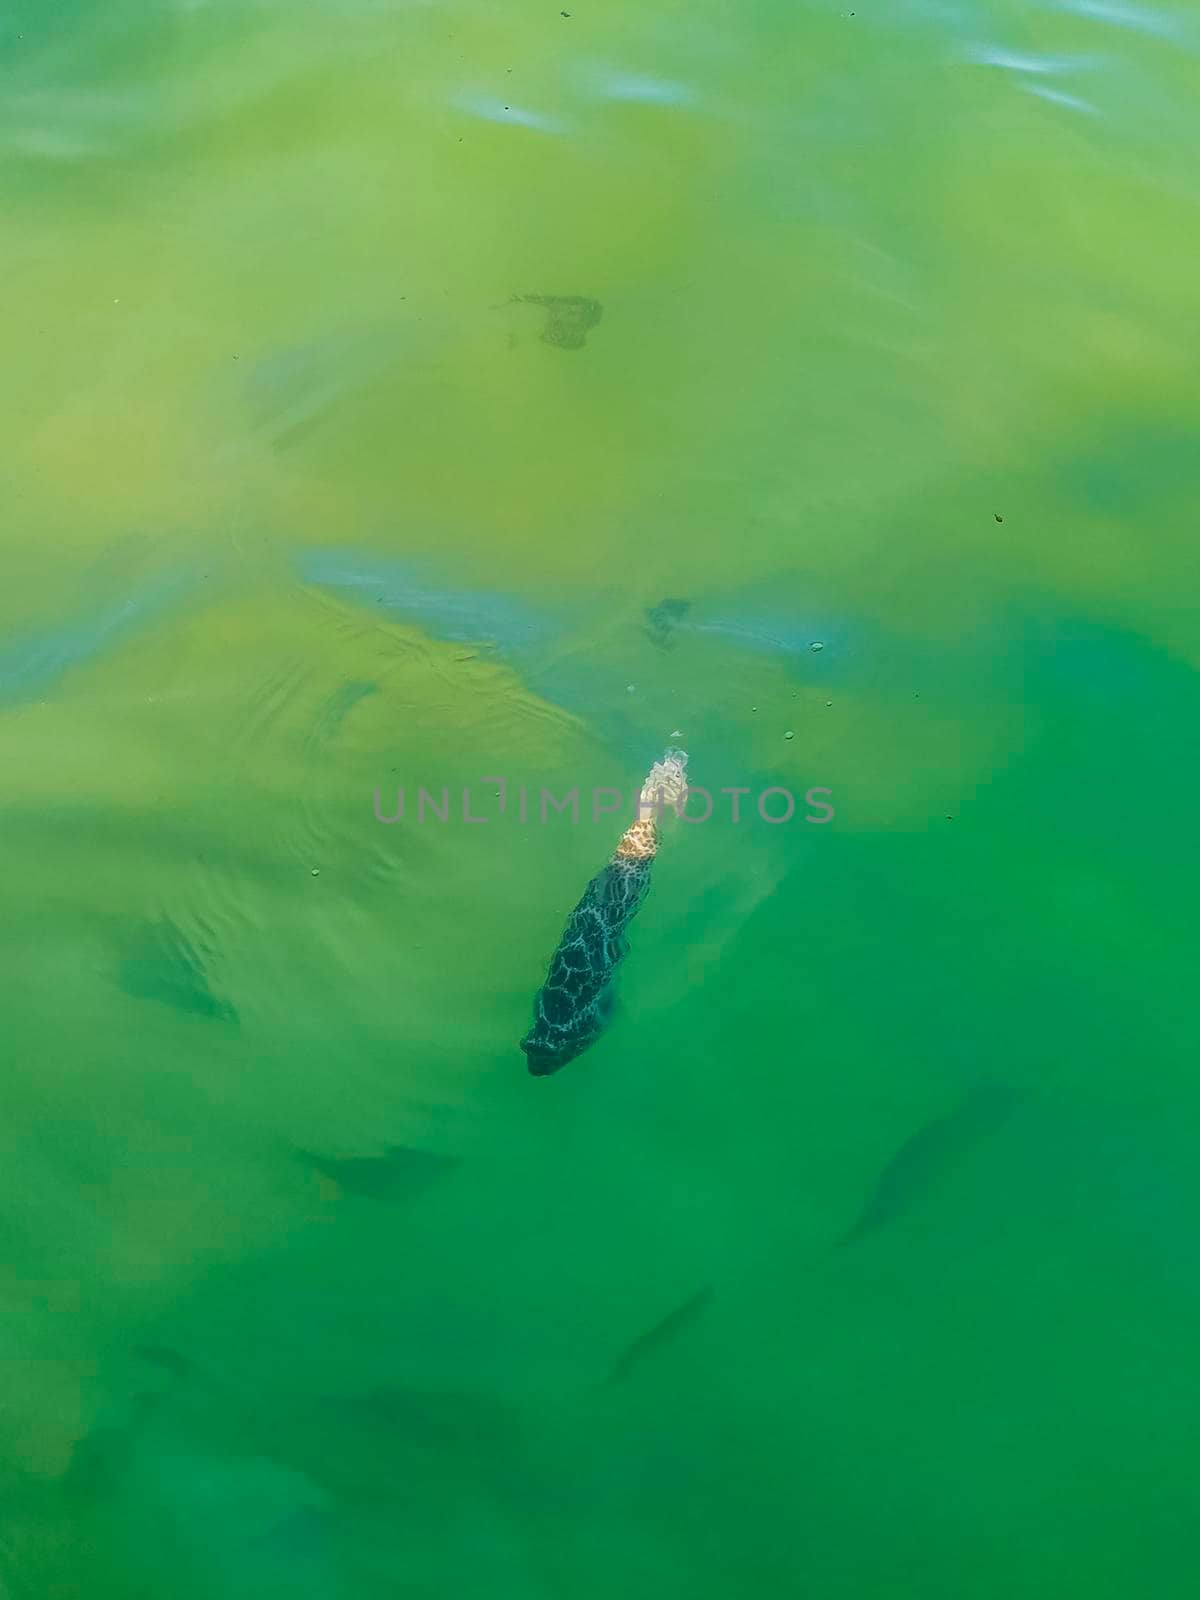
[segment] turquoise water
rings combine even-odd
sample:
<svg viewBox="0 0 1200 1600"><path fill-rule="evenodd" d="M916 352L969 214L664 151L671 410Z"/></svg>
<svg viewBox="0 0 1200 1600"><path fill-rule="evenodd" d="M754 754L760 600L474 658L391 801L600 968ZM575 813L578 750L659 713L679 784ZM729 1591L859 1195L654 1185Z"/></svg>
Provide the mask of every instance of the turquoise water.
<svg viewBox="0 0 1200 1600"><path fill-rule="evenodd" d="M118 1L12 7L0 27L6 365L0 603L0 919L10 1040L0 1099L0 1593L21 1600L727 1597L807 1594L833 1600L1185 1597L1194 1593L1197 1031L1192 1012L1198 621L1194 550L1200 21L1184 7L1121 0L896 6L423 4ZM531 1078L518 1046L567 915L614 847L648 766L676 743L716 803L703 825L668 818L605 1035L551 1077ZM772 788L796 803L787 822L765 822L757 801Z"/></svg>

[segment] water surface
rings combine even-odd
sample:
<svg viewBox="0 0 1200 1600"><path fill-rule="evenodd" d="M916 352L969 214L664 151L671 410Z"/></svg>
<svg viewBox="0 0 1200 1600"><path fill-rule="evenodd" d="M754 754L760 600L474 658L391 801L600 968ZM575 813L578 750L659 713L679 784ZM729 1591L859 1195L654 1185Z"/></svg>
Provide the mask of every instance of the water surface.
<svg viewBox="0 0 1200 1600"><path fill-rule="evenodd" d="M6 365L0 603L0 916L9 1038L0 1117L3 1262L0 1587L18 1599L211 1600L218 1596L611 1598L810 1594L831 1600L1189 1597L1194 1593L1196 1030L1191 1008L1200 622L1194 553L1200 23L1181 5L1088 0L860 5L533 4L21 1L0 25ZM713 820L669 829L606 1035L560 1075L533 1081L517 1046L565 916L616 840L616 818L520 822L517 793L632 786L677 741L699 785L831 791L832 823ZM451 802L447 821L378 823L371 797L424 787Z"/></svg>

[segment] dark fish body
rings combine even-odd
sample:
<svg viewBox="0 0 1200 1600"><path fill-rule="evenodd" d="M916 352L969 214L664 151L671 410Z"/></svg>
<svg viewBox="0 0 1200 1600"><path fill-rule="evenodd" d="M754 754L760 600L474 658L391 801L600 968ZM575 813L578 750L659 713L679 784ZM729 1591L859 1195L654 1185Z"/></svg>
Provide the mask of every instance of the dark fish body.
<svg viewBox="0 0 1200 1600"><path fill-rule="evenodd" d="M625 1381L642 1362L655 1354L682 1334L707 1308L713 1293L711 1285L705 1285L633 1342L615 1361L608 1376L607 1384L611 1386Z"/></svg>
<svg viewBox="0 0 1200 1600"><path fill-rule="evenodd" d="M521 1042L531 1074L542 1076L552 1074L591 1045L611 1019L614 1001L613 978L629 947L624 933L648 893L653 860L659 847L657 818L668 805L678 811L686 801L687 751L668 748L662 760L654 763L642 787L636 816L623 835L607 865L593 878L569 917L542 988L535 997L533 1025Z"/></svg>
<svg viewBox="0 0 1200 1600"><path fill-rule="evenodd" d="M534 1024L521 1042L531 1074L546 1075L555 1072L593 1044L611 1017L613 1006L612 983L618 966L630 948L623 933L648 894L652 859L638 860L617 856L593 879L568 919L544 984L534 1001Z"/></svg>
<svg viewBox="0 0 1200 1600"><path fill-rule="evenodd" d="M972 1145L998 1127L1021 1101L1018 1093L1005 1085L991 1084L976 1086L955 1110L924 1125L901 1145L882 1170L873 1191L853 1225L839 1241L840 1246L855 1243L905 1213Z"/></svg>

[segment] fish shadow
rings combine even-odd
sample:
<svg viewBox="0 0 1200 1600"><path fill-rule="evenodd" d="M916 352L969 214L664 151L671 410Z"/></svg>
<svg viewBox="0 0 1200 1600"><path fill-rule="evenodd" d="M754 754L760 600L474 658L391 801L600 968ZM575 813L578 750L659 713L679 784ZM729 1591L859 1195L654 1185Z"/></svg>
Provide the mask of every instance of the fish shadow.
<svg viewBox="0 0 1200 1600"><path fill-rule="evenodd" d="M343 1193L376 1202L393 1203L403 1202L414 1197L451 1174L459 1166L458 1158L401 1146L388 1146L377 1156L332 1157L305 1150L295 1151L296 1158L333 1184Z"/></svg>
<svg viewBox="0 0 1200 1600"><path fill-rule="evenodd" d="M132 998L152 1001L169 1006L182 1013L236 1025L240 1019L234 1006L214 992L205 969L204 955L172 921L162 919L144 924L128 941L117 971L117 986Z"/></svg>
<svg viewBox="0 0 1200 1600"><path fill-rule="evenodd" d="M973 1086L958 1105L945 1115L930 1120L903 1142L881 1170L874 1187L852 1225L834 1242L837 1249L859 1244L906 1215L983 1142L1000 1129L1029 1098L1028 1092L1003 1083L987 1082Z"/></svg>

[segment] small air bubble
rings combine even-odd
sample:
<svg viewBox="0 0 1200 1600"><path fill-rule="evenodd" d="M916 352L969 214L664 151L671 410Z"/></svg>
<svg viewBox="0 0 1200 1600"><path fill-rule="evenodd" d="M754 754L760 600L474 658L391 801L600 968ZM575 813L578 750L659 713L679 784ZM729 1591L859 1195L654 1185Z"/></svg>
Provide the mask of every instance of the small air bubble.
<svg viewBox="0 0 1200 1600"><path fill-rule="evenodd" d="M784 735L785 740L792 740L794 737L794 732L790 730L787 730Z"/></svg>

